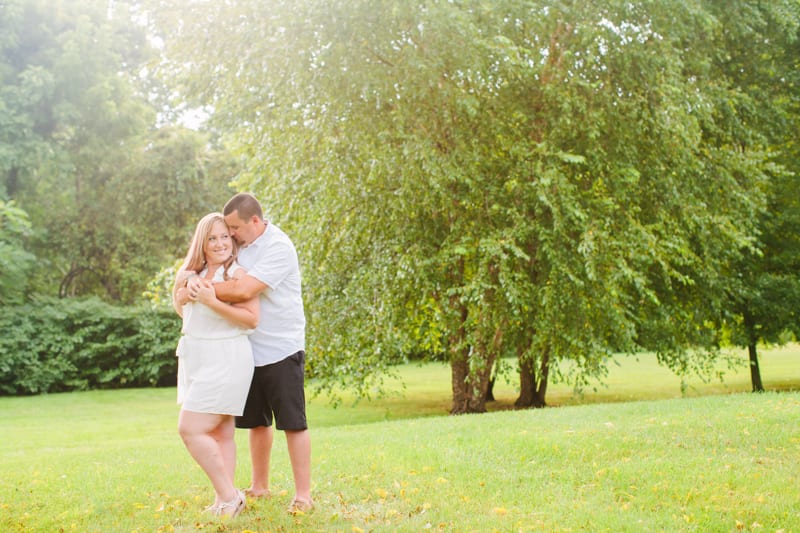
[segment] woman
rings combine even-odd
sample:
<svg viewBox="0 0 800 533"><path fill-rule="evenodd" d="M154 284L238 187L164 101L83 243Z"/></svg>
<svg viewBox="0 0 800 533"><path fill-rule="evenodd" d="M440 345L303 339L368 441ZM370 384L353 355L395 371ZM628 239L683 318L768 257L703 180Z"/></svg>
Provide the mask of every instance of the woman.
<svg viewBox="0 0 800 533"><path fill-rule="evenodd" d="M234 437L234 416L242 414L254 367L250 342L247 335L258 324L259 310L257 298L238 304L228 304L217 299L211 282L242 277L245 271L235 262L236 246L220 213L210 213L199 221L184 263L177 275L173 293L174 308L183 319L182 336L178 345L178 401L182 406L179 417L178 430L189 452L209 477L215 491L215 501L206 509L216 515L236 517L245 507L245 495L234 486L236 453ZM178 290L185 290L186 280L198 275L203 280L198 291L188 295L189 301L184 305L178 305Z"/></svg>

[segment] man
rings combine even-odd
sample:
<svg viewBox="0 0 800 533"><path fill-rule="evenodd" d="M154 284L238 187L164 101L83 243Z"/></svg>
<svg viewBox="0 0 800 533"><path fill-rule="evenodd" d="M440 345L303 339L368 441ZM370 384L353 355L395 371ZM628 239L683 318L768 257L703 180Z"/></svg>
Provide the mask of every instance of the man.
<svg viewBox="0 0 800 533"><path fill-rule="evenodd" d="M256 198L250 194L238 193L224 205L223 214L232 236L241 247L237 261L248 271L244 277L214 284L216 295L221 300L233 303L245 301L259 295L260 317L258 326L250 336L255 364L255 369L243 415L236 418L236 428L249 428L249 442L252 467L251 486L244 492L252 497L269 497L269 475L270 457L274 434L273 416L276 428L285 432L295 485L295 495L287 511L293 514L308 512L313 508L311 493L311 442L306 420L304 388L304 366L305 320L301 289L301 278L296 250L292 242L284 232L263 218L262 209ZM199 281L193 279L189 283L189 293Z"/></svg>

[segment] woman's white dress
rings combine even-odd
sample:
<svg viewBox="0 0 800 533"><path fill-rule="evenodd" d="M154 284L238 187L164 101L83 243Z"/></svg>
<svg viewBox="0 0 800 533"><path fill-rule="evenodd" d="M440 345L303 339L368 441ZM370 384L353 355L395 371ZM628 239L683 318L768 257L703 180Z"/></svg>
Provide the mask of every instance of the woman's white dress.
<svg viewBox="0 0 800 533"><path fill-rule="evenodd" d="M182 336L177 346L178 366L177 401L186 410L196 412L241 416L248 393L254 368L252 350L248 335L252 331L234 325L204 304L197 302L189 302L183 306L183 319ZM221 266L214 275L213 281L223 281L223 269ZM229 269L229 274L233 274L241 266L234 264ZM206 270L200 274L205 277Z"/></svg>

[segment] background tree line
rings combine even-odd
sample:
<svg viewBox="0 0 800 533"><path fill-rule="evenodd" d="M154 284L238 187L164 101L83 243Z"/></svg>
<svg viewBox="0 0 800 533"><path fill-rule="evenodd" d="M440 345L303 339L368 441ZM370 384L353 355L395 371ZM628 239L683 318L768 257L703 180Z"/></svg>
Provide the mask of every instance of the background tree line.
<svg viewBox="0 0 800 533"><path fill-rule="evenodd" d="M175 110L167 105L165 88L146 74L147 66L156 56L134 7L120 2L89 2L10 0L0 4L0 270L0 322L4 334L0 346L0 394L25 394L86 388L174 384L174 348L180 326L174 314L143 306L142 293L159 270L171 268L185 249L198 216L214 209L231 192L226 183L235 172L234 162L209 133L201 133L175 125Z"/></svg>
<svg viewBox="0 0 800 533"><path fill-rule="evenodd" d="M217 208L228 192L227 181L234 172L232 160L207 135L168 124L162 86L143 73L156 52L147 42L143 25L134 23L135 12L123 3L11 0L0 7L0 181L4 244L15 251L4 257L4 289L0 297L3 304L22 302L37 293L65 297L93 295L125 305L138 300L145 285L161 267L171 264L184 249L199 213Z"/></svg>
<svg viewBox="0 0 800 533"><path fill-rule="evenodd" d="M799 332L797 130L800 2L713 1L603 1L586 3L510 0L505 2L259 1L98 3L94 12L17 0L17 16L2 15L10 33L4 42L0 134L10 147L0 158L5 178L5 204L17 278L31 280L26 290L4 290L4 303L40 292L67 295L99 294L113 302L134 302L158 268L170 266L182 251L195 218L225 201L227 180L260 196L270 217L292 234L301 254L307 302L309 369L323 389L351 388L368 395L396 363L409 357L444 358L452 365L453 413L484 411L492 377L512 357L520 374L519 406L544 406L548 382L555 379L583 387L602 377L616 354L651 350L674 371L712 376L722 343L750 346L754 364L758 340L784 340ZM156 126L186 105L214 110L204 133ZM33 13L52 18L53 29L34 40L22 25Z"/></svg>

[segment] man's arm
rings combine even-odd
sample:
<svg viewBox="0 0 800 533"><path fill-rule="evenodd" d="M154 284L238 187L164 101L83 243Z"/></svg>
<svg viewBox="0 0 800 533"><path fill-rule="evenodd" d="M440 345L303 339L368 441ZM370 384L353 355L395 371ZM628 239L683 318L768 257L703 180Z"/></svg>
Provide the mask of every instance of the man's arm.
<svg viewBox="0 0 800 533"><path fill-rule="evenodd" d="M259 319L259 304L257 296L243 303L229 304L216 297L213 285L206 280L201 286L197 296L198 301L204 304L232 323L241 327L248 329L252 329L257 327Z"/></svg>
<svg viewBox="0 0 800 533"><path fill-rule="evenodd" d="M241 303L253 299L268 287L266 284L249 275L245 275L240 278L228 280L223 282L215 283L214 286L217 298L223 301L231 303Z"/></svg>

